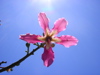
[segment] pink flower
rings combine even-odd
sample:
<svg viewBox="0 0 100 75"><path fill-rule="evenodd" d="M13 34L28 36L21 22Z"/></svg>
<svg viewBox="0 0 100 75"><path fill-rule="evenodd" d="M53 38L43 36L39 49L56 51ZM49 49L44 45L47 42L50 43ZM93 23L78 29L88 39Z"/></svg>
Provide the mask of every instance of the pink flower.
<svg viewBox="0 0 100 75"><path fill-rule="evenodd" d="M63 45L66 47L69 47L73 45L77 45L78 40L73 36L67 35L63 35L59 37L56 36L58 33L66 29L66 25L69 23L63 18L58 19L54 24L54 26L50 31L49 26L49 22L48 18L47 18L45 13L40 13L38 17L39 22L41 27L44 31L44 36L37 35L33 34L20 35L20 39L21 39L29 43L38 43L38 42L42 43L46 43L44 47L44 53L42 55L42 59L44 63L44 65L48 67L53 63L54 59L54 53L52 49L52 45L54 45L51 43L55 43Z"/></svg>

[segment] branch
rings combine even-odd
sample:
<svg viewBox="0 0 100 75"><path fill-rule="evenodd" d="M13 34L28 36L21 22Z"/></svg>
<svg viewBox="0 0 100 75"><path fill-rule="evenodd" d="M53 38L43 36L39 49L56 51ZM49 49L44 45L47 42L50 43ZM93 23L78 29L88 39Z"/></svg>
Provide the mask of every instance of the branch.
<svg viewBox="0 0 100 75"><path fill-rule="evenodd" d="M34 49L29 53L22 58L17 61L6 67L2 67L4 68L0 69L0 72L8 71L8 70L13 68L13 67L17 66L23 61L31 55L33 55L35 51L36 51L43 46L41 46L42 44L41 45Z"/></svg>
<svg viewBox="0 0 100 75"><path fill-rule="evenodd" d="M2 61L1 63L0 61L0 65L4 63L8 63L6 61Z"/></svg>

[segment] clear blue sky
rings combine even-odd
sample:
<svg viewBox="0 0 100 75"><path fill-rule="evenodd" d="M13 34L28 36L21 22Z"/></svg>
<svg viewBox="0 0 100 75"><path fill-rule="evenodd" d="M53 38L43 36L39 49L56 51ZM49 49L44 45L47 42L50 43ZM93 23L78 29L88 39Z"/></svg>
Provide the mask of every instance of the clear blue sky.
<svg viewBox="0 0 100 75"><path fill-rule="evenodd" d="M35 55L31 56L28 58L17 67L14 67L12 72L6 73L8 72L4 72L0 74L1 75L100 75L100 0L50 0L52 1L48 3L47 1L43 0L0 0L0 18L1 22L0 31L0 61L5 61L9 62L7 64L3 64L2 66L6 66L16 61L22 57L26 54L25 51L26 49L25 44L26 42L19 39L19 35L22 34L30 33L33 34L37 34L42 35L43 30L40 27L38 21L38 13L43 12L45 12L50 20L50 27L52 28L55 21L56 20L59 18L64 17L68 22L69 23L66 30L60 33L58 36L63 35L71 35L76 37L79 41L78 45L76 46L72 46L69 48L65 48L64 46L60 45L56 45L53 49L53 50L55 54L55 60L51 66L49 67L45 67L41 58L41 54L43 53L43 49L42 48L35 52ZM36 48L36 46L31 45L31 50L34 48Z"/></svg>

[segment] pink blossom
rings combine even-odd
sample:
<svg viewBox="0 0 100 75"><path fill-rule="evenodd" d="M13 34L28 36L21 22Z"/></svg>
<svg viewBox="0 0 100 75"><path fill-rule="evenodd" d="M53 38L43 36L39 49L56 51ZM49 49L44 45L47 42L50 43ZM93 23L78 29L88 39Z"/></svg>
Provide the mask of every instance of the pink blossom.
<svg viewBox="0 0 100 75"><path fill-rule="evenodd" d="M52 43L55 43L63 45L66 47L69 47L73 45L77 45L78 40L73 36L67 35L63 35L59 37L56 36L58 33L66 29L66 27L68 23L64 18L61 18L57 20L54 24L54 26L50 31L49 26L49 22L48 18L47 18L45 13L39 13L38 19L39 21L39 23L44 32L44 36L37 35L33 34L29 34L29 33L25 35L20 35L20 39L21 39L29 43L38 43L38 42L42 43L46 43L44 47L44 53L42 55L42 59L44 63L44 65L48 67L53 63L54 59L54 53L52 49Z"/></svg>

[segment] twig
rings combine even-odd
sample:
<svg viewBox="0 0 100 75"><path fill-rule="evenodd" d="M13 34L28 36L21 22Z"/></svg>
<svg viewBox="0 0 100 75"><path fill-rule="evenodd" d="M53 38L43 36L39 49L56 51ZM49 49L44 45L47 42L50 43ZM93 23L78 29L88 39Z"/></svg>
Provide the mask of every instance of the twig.
<svg viewBox="0 0 100 75"><path fill-rule="evenodd" d="M1 63L0 61L0 65L4 63L8 63L6 61L2 61Z"/></svg>
<svg viewBox="0 0 100 75"><path fill-rule="evenodd" d="M30 53L26 55L22 58L8 66L1 69L0 68L0 72L3 72L13 68L14 67L18 65L27 58L31 55L33 55L35 51L37 51L40 47L41 49L41 45L31 51Z"/></svg>

